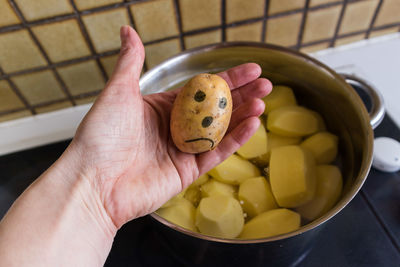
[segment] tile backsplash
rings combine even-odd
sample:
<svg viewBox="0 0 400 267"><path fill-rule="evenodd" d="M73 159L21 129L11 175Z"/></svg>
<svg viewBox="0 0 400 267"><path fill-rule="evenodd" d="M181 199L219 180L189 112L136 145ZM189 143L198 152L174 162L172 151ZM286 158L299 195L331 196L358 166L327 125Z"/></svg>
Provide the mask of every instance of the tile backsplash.
<svg viewBox="0 0 400 267"><path fill-rule="evenodd" d="M0 0L0 122L92 102L104 86L111 74L118 57L120 43L119 38L119 27L128 23L136 29L145 45L146 55L144 71L148 70L167 58L187 49L208 44L229 41L250 41L271 43L306 52L314 51L400 31L400 0L130 0Z"/></svg>

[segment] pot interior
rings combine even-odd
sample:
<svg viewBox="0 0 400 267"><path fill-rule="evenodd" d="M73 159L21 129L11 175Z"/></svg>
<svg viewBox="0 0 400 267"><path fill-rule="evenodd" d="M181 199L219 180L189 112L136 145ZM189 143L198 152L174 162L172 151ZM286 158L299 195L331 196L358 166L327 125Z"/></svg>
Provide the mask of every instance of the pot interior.
<svg viewBox="0 0 400 267"><path fill-rule="evenodd" d="M274 85L282 84L292 88L300 105L306 106L320 113L325 120L328 130L339 137L339 154L337 163L341 169L344 181L343 193L338 203L327 214L316 220L307 224L297 231L276 237L265 239L260 241L274 240L289 237L309 230L326 221L342 209L357 193L366 178L371 164L373 135L367 111L357 93L336 73L321 63L303 54L282 47L256 43L229 43L218 45L213 45L187 51L175 57L168 60L146 73L140 81L142 93L146 94L164 91L181 86L190 78L197 74L206 72L213 73L221 71L243 63L252 62L259 64L262 69L262 77L268 78ZM164 220L155 214L155 218L165 224ZM187 233L176 225L175 229Z"/></svg>

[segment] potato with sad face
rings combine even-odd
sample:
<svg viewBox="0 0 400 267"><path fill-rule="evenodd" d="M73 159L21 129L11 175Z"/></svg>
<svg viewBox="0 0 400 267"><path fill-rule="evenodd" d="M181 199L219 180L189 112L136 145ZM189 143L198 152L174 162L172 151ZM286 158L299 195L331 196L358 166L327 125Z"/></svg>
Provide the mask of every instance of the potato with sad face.
<svg viewBox="0 0 400 267"><path fill-rule="evenodd" d="M174 143L181 151L189 153L201 153L215 148L223 138L228 128L232 112L232 99L230 89L225 80L217 75L209 74L199 74L192 78L183 88L178 94L173 105L170 122L171 135Z"/></svg>

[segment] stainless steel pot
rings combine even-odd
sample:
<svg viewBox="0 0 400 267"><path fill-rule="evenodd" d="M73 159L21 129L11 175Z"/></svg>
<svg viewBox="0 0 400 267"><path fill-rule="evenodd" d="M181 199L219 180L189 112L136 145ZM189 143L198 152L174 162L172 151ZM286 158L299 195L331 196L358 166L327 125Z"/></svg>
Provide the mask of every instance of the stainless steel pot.
<svg viewBox="0 0 400 267"><path fill-rule="evenodd" d="M295 264L305 256L322 224L331 218L346 206L358 192L366 179L372 162L373 142L373 134L371 123L375 126L382 120L384 114L382 98L374 89L362 80L349 76L343 77L323 64L304 54L281 47L259 43L235 42L207 46L186 51L166 61L149 71L141 78L140 83L143 94L156 93L180 86L184 82L196 74L206 72L218 72L246 62L254 62L260 65L262 69L262 76L271 80L273 84L284 84L293 88L299 103L309 107L321 113L327 124L328 129L339 136L339 156L338 163L341 167L344 180L344 187L342 197L335 206L323 216L293 232L268 238L249 240L226 239L207 236L184 229L162 218L156 214L151 215L164 235L169 241L171 251L180 255L186 264L193 266L215 266L219 264L227 264L235 266L239 258L248 257L255 265L259 262L271 262L271 266L286 266ZM370 117L360 97L349 84L356 85L368 92L372 99L373 105Z"/></svg>

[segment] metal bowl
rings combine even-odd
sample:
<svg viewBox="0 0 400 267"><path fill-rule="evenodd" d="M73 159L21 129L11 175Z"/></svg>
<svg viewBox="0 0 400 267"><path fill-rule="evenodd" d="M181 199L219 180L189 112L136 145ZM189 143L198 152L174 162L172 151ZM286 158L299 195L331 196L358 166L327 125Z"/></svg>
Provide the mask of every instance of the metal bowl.
<svg viewBox="0 0 400 267"><path fill-rule="evenodd" d="M321 217L303 226L298 230L282 235L266 238L248 240L217 238L189 231L166 220L154 213L151 215L171 242L174 250L181 251L189 264L214 264L219 261L215 258L219 256L224 264L229 263L234 265L232 254L247 256L250 254L259 255L260 251L269 250L269 254L265 256L277 265L281 264L286 265L298 260L312 241L313 237L318 231L318 227L339 212L350 202L360 189L366 179L372 162L373 142L373 133L371 125L372 120L375 126L383 116L383 105L379 94L374 94L374 109L371 119L361 99L352 87L346 82L345 78L320 62L302 53L281 47L267 44L243 42L233 42L206 46L186 51L167 60L149 71L141 78L140 83L143 95L164 91L179 86L194 75L206 72L213 73L221 71L246 62L253 62L259 64L262 69L262 77L266 77L274 84L284 84L293 88L299 103L317 111L324 117L328 130L339 136L339 154L337 162L341 168L344 180L344 186L341 198L333 208ZM282 255L293 254L293 249L298 252L286 261L282 261ZM200 256L192 250L197 252L199 247L203 247ZM348 76L346 81L353 82L356 80ZM373 90L370 86L366 89Z"/></svg>

